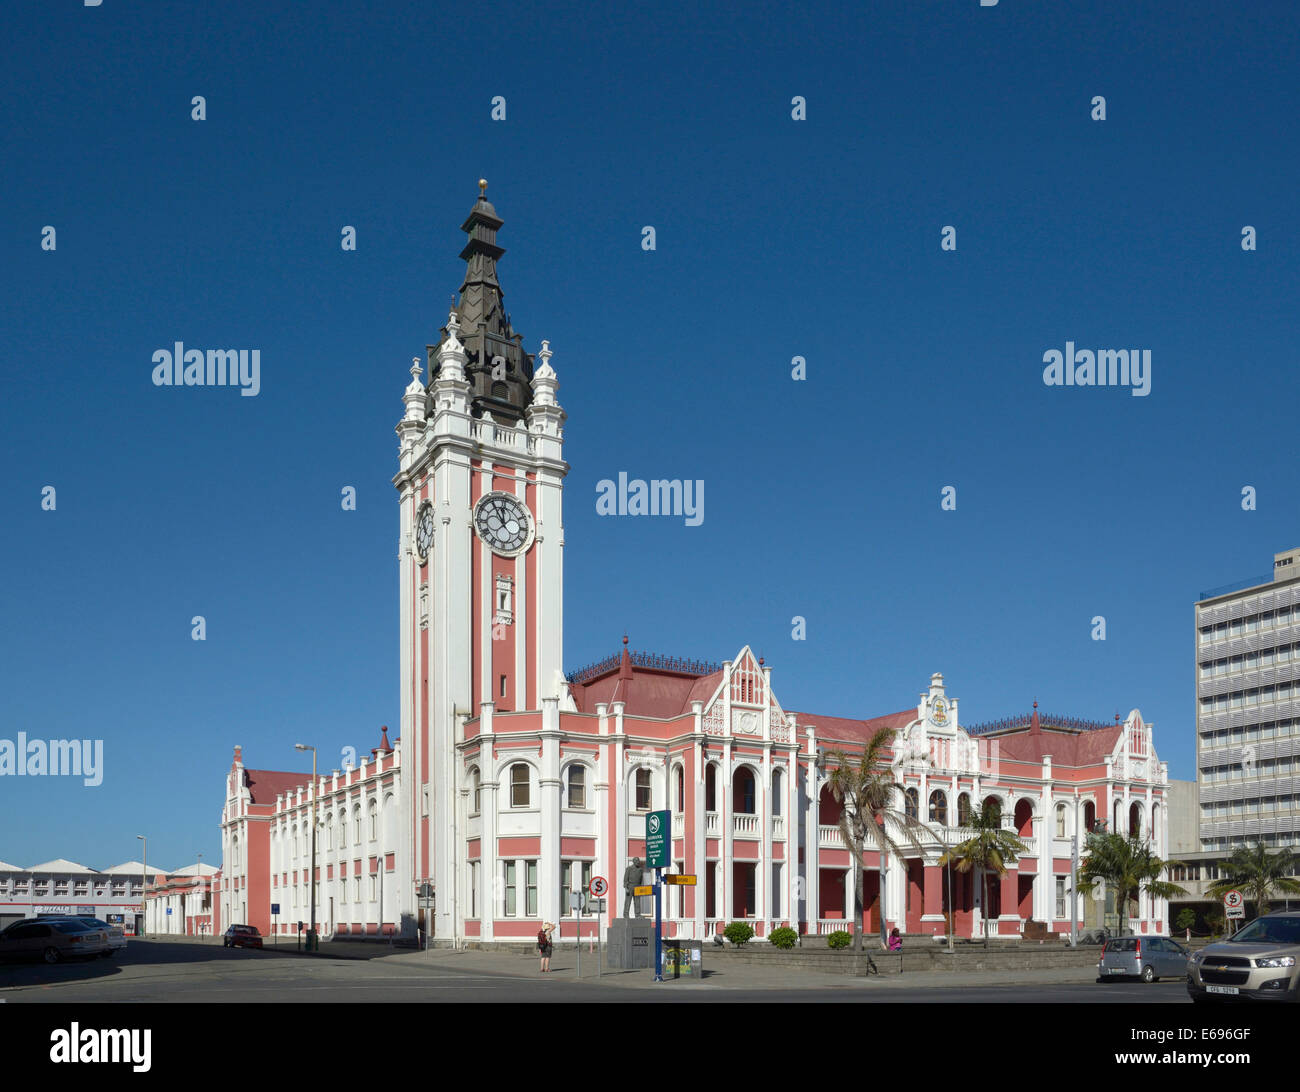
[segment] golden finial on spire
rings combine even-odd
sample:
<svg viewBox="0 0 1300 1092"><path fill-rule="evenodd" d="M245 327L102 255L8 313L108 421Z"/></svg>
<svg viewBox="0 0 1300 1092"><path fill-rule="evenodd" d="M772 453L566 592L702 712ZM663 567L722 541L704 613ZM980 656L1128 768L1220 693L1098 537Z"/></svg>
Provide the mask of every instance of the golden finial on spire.
<svg viewBox="0 0 1300 1092"><path fill-rule="evenodd" d="M488 184L486 179L480 177L478 184L480 188L480 198L485 200L486 190Z"/></svg>

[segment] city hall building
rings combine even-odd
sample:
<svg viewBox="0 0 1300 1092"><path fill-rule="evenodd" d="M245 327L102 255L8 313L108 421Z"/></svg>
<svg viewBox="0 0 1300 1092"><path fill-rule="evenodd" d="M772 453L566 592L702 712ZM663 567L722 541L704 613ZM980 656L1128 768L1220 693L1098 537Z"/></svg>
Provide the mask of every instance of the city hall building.
<svg viewBox="0 0 1300 1092"><path fill-rule="evenodd" d="M930 828L920 845L880 860L874 849L864 857L864 926L940 936L950 920L960 936L1020 936L1026 927L1070 931L1073 841L1101 822L1150 838L1159 854L1167 844L1166 771L1139 711L1111 724L1029 713L966 729L939 673L904 711L864 720L788 710L780 700L771 669L746 646L721 663L704 663L620 649L606 660L567 675L563 669L564 421L549 342L530 355L505 312L497 271L501 220L482 194L464 223L466 271L458 304L406 388L399 437L401 733L392 746L385 735L361 766L317 777L245 767L238 747L226 782L220 920L288 932L311 913L311 831L316 833L315 904L322 934L412 934L427 927L436 943L500 942L534 938L543 921L563 921L562 937L577 934L566 893L604 875L612 888L601 925L622 914L622 877L631 860L644 857L647 813L671 809L673 870L697 876L697 886L673 887L665 898L668 936L712 936L731 920L748 920L762 939L781 924L814 934L843 929L855 903L851 859L838 827L839 806L826 789L833 750L853 756L879 731L892 730L896 805ZM987 905L977 878L939 867L944 849L966 838L968 816L989 797L1030 849L990 886ZM1130 928L1147 933L1165 930L1166 906L1143 895ZM1079 922L1095 921L1100 903L1079 899Z"/></svg>

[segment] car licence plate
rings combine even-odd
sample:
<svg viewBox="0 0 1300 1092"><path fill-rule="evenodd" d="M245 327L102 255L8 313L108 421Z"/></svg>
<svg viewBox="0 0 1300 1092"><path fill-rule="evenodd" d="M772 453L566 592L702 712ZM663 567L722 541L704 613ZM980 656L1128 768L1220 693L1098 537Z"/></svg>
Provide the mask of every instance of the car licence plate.
<svg viewBox="0 0 1300 1092"><path fill-rule="evenodd" d="M1128 972L1125 968L1121 968L1111 967L1113 968L1108 968L1108 972L1112 974L1127 974Z"/></svg>
<svg viewBox="0 0 1300 1092"><path fill-rule="evenodd" d="M1207 992L1212 993L1235 995L1239 993L1239 988L1234 986L1211 985L1207 984L1205 988Z"/></svg>

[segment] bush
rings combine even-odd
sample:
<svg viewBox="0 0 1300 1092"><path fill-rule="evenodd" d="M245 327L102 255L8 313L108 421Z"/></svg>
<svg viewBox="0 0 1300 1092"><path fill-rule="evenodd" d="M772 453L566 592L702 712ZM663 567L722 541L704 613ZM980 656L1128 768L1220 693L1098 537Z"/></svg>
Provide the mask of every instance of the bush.
<svg viewBox="0 0 1300 1092"><path fill-rule="evenodd" d="M728 924L724 930L724 936L728 941L737 946L742 946L754 936L753 927L746 922L738 921Z"/></svg>
<svg viewBox="0 0 1300 1092"><path fill-rule="evenodd" d="M838 930L831 933L827 936L827 944L830 949L841 949L846 948L852 943L852 937L848 931Z"/></svg>
<svg viewBox="0 0 1300 1092"><path fill-rule="evenodd" d="M795 946L798 940L798 935L795 930L789 927L780 927L773 930L768 938L770 943L777 948L786 950L791 949Z"/></svg>

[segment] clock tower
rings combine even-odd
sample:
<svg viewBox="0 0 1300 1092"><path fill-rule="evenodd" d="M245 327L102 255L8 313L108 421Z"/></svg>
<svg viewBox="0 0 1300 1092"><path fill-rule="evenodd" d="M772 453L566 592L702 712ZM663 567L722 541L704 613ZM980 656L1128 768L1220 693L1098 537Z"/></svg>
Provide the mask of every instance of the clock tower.
<svg viewBox="0 0 1300 1092"><path fill-rule="evenodd" d="M554 398L558 387L548 342L541 341L537 368L505 311L496 265L505 252L495 241L503 222L486 198L486 182L480 181L480 195L462 227L469 239L459 256L467 263L459 301L449 315L439 342L426 349L427 386L417 357L404 395L405 413L397 427L401 468L393 480L400 496L401 756L408 811L392 864L413 918L426 923L414 899L422 884L433 887L432 937L443 942L462 936L466 893L465 832L456 830L457 797L465 789L458 746L470 719L489 725L494 714L535 712L568 694L562 673L563 544L562 485L568 468L562 457L564 413Z"/></svg>

